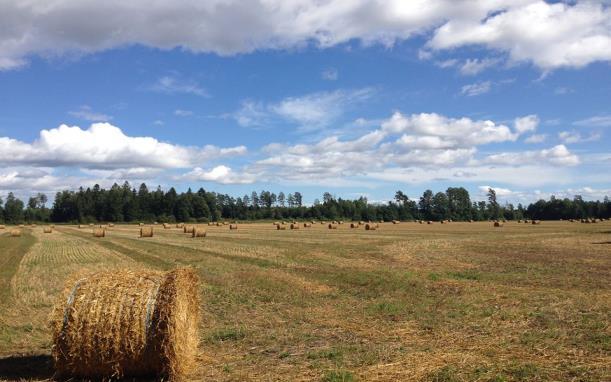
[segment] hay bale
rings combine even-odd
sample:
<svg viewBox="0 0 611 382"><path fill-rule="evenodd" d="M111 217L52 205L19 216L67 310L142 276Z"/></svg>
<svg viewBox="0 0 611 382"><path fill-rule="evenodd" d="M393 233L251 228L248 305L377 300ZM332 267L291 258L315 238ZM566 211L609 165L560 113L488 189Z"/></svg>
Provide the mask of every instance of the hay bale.
<svg viewBox="0 0 611 382"><path fill-rule="evenodd" d="M219 227L225 225L223 223L219 222L217 222L216 225L217 226Z"/></svg>
<svg viewBox="0 0 611 382"><path fill-rule="evenodd" d="M400 221L398 220L392 220L392 224L400 224Z"/></svg>
<svg viewBox="0 0 611 382"><path fill-rule="evenodd" d="M366 223L363 221L359 221L358 223L359 225L363 225Z"/></svg>
<svg viewBox="0 0 611 382"><path fill-rule="evenodd" d="M207 236L207 232L205 229L201 228L195 228L192 233L192 238L202 237L206 237Z"/></svg>
<svg viewBox="0 0 611 382"><path fill-rule="evenodd" d="M277 230L286 230L286 226L282 225L278 225L276 226Z"/></svg>
<svg viewBox="0 0 611 382"><path fill-rule="evenodd" d="M20 229L21 228L24 228L25 227L24 224L19 224Z"/></svg>
<svg viewBox="0 0 611 382"><path fill-rule="evenodd" d="M440 223L440 224L444 224L447 222L445 220L441 220Z"/></svg>
<svg viewBox="0 0 611 382"><path fill-rule="evenodd" d="M52 354L59 378L114 379L125 377L155 377L160 380L182 380L195 369L198 345L199 307L199 279L192 269L177 269L170 272L144 271L110 271L76 276L67 283L64 291L57 300L52 311L50 325L53 343Z"/></svg>
<svg viewBox="0 0 611 382"><path fill-rule="evenodd" d="M90 227L94 227L94 224L92 223L89 224Z"/></svg>
<svg viewBox="0 0 611 382"><path fill-rule="evenodd" d="M229 227L230 230L236 230L238 229L238 225L236 224L230 224Z"/></svg>
<svg viewBox="0 0 611 382"><path fill-rule="evenodd" d="M315 222L316 221L312 220L311 219L310 224L315 224Z"/></svg>
<svg viewBox="0 0 611 382"><path fill-rule="evenodd" d="M105 229L103 228L94 228L92 232L94 238L95 237L105 237Z"/></svg>
<svg viewBox="0 0 611 382"><path fill-rule="evenodd" d="M227 225L228 224L225 220L224 222L223 220L222 225Z"/></svg>
<svg viewBox="0 0 611 382"><path fill-rule="evenodd" d="M144 223L140 222L139 225L140 226L144 226Z"/></svg>
<svg viewBox="0 0 611 382"><path fill-rule="evenodd" d="M291 223L290 225L290 229L293 230L298 230L300 228L299 225L300 224L295 223Z"/></svg>
<svg viewBox="0 0 611 382"><path fill-rule="evenodd" d="M428 222L427 220L427 224L433 224L433 222L429 220Z"/></svg>
<svg viewBox="0 0 611 382"><path fill-rule="evenodd" d="M379 224L377 223L367 223L365 226L365 230L375 230L379 228Z"/></svg>
<svg viewBox="0 0 611 382"><path fill-rule="evenodd" d="M183 228L183 233L193 233L195 229L196 228L192 225L185 225Z"/></svg>
<svg viewBox="0 0 611 382"><path fill-rule="evenodd" d="M50 227L44 227L43 229L43 233L52 233L52 230L54 230Z"/></svg>
<svg viewBox="0 0 611 382"><path fill-rule="evenodd" d="M338 228L337 224L331 223L328 224L328 229L336 229Z"/></svg>
<svg viewBox="0 0 611 382"><path fill-rule="evenodd" d="M163 223L163 228L166 229L171 229L171 228L170 224L166 223Z"/></svg>
<svg viewBox="0 0 611 382"><path fill-rule="evenodd" d="M79 224L78 227L80 229L84 228L84 226Z"/></svg>
<svg viewBox="0 0 611 382"><path fill-rule="evenodd" d="M532 220L532 224L535 225L537 225L541 223L539 220Z"/></svg>
<svg viewBox="0 0 611 382"><path fill-rule="evenodd" d="M359 224L357 223L351 223L350 226L351 229L358 228L359 226Z"/></svg>
<svg viewBox="0 0 611 382"><path fill-rule="evenodd" d="M498 221L495 221L494 223L494 227L502 227L504 224Z"/></svg>
<svg viewBox="0 0 611 382"><path fill-rule="evenodd" d="M115 226L114 223L110 223L109 222L108 227L114 227Z"/></svg>
<svg viewBox="0 0 611 382"><path fill-rule="evenodd" d="M177 223L176 226L176 228L182 229L184 227L184 223Z"/></svg>
<svg viewBox="0 0 611 382"><path fill-rule="evenodd" d="M21 235L21 230L17 229L12 229L10 232L10 236L13 237L20 237Z"/></svg>
<svg viewBox="0 0 611 382"><path fill-rule="evenodd" d="M312 223L307 223L307 222L303 224L304 228L310 228L312 227Z"/></svg>
<svg viewBox="0 0 611 382"><path fill-rule="evenodd" d="M470 218L469 223L473 223L474 221L475 220L471 219Z"/></svg>
<svg viewBox="0 0 611 382"><path fill-rule="evenodd" d="M273 225L276 226L280 225L280 222L274 222Z"/></svg>
<svg viewBox="0 0 611 382"><path fill-rule="evenodd" d="M142 227L140 230L140 236L141 238L146 237L153 237L154 234L153 227Z"/></svg>
<svg viewBox="0 0 611 382"><path fill-rule="evenodd" d="M419 225L420 224L424 224L423 220L418 220Z"/></svg>
<svg viewBox="0 0 611 382"><path fill-rule="evenodd" d="M6 228L5 225L0 225L0 229L4 230Z"/></svg>

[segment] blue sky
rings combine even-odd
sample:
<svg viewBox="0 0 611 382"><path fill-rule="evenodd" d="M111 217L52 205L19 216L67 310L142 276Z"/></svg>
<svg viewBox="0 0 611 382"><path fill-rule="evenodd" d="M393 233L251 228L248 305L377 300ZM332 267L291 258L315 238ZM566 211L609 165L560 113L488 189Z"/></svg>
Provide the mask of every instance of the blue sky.
<svg viewBox="0 0 611 382"><path fill-rule="evenodd" d="M582 195L589 200L611 195L611 10L605 1L560 2L550 3L535 0L454 2L441 0L407 2L397 1L247 1L241 4L218 0L203 5L196 2L172 3L110 2L105 6L74 1L53 1L43 5L2 2L0 10L0 90L0 196L12 191L23 196L98 183L107 187L113 182L197 188L202 187L239 196L254 190L301 191L307 203L328 191L340 197L366 196L372 201L388 201L399 188L415 199L426 189L444 190L449 186L465 186L476 200L491 186L504 201L529 202L541 197Z"/></svg>

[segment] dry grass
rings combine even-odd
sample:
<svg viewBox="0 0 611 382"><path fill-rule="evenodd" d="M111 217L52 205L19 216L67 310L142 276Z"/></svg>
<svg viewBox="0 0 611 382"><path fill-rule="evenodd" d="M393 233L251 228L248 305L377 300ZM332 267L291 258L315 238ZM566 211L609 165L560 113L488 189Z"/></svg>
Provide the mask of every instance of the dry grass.
<svg viewBox="0 0 611 382"><path fill-rule="evenodd" d="M117 225L103 242L81 230L57 225L52 236L24 229L24 237L14 239L0 233L0 253L26 251L12 258L13 271L5 273L0 262L0 285L10 285L10 304L0 305L0 357L24 354L50 354L51 334L45 323L53 301L62 293L64 280L73 272L109 269L140 270L167 270L188 264L196 268L202 281L202 322L199 333L203 340L195 380L286 380L433 381L608 380L611 372L611 269L610 244L611 222L580 224L544 221L541 225L506 223L501 231L489 222L439 224L381 223L381 229L367 233L342 224L331 230L319 223L307 230L284 231L270 224L240 224L240 230L231 232L225 227L208 227L206 240L195 240L177 230L161 230L148 240L137 239L138 226ZM0 379L45 379L39 373L4 374L0 358ZM34 246L16 247L35 238Z"/></svg>

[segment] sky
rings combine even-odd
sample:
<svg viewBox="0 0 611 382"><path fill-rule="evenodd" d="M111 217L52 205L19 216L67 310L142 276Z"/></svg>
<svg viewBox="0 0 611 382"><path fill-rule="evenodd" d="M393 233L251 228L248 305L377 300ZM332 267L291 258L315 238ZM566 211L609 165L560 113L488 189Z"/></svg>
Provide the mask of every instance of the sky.
<svg viewBox="0 0 611 382"><path fill-rule="evenodd" d="M48 194L98 183L105 188L128 180L134 187L144 182L151 187L210 190L240 196L255 190L302 192L306 204L328 192L343 198L367 197L372 203L389 201L399 189L415 200L427 189L442 191L453 185L467 188L473 199L482 199L491 186L501 201L526 203L551 196L599 199L611 194L611 1L475 0L471 1L439 0L306 0L114 1L49 0L44 2L0 0L0 197L11 191L24 198L39 191Z"/></svg>

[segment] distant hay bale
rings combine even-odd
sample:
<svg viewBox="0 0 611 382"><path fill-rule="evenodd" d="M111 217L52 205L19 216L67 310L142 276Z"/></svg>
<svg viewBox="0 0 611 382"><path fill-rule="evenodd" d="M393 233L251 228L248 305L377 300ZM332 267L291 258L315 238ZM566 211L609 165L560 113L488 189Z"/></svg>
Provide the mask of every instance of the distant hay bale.
<svg viewBox="0 0 611 382"><path fill-rule="evenodd" d="M195 229L196 228L192 225L184 225L183 229L183 233L193 233Z"/></svg>
<svg viewBox="0 0 611 382"><path fill-rule="evenodd" d="M502 227L503 225L503 223L498 221L495 221L494 223L494 227Z"/></svg>
<svg viewBox="0 0 611 382"><path fill-rule="evenodd" d="M311 219L310 224L315 224L315 222L316 221L312 220Z"/></svg>
<svg viewBox="0 0 611 382"><path fill-rule="evenodd" d="M282 225L278 225L276 226L277 230L286 230L286 226Z"/></svg>
<svg viewBox="0 0 611 382"><path fill-rule="evenodd" d="M355 228L359 228L359 224L357 223L351 223L350 226L351 229Z"/></svg>
<svg viewBox="0 0 611 382"><path fill-rule="evenodd" d="M398 220L392 220L392 223L395 224L400 224L400 221Z"/></svg>
<svg viewBox="0 0 611 382"><path fill-rule="evenodd" d="M217 221L216 226L218 226L219 227L224 225L224 223L218 222Z"/></svg>
<svg viewBox="0 0 611 382"><path fill-rule="evenodd" d="M156 221L152 224L157 225L158 225L158 222Z"/></svg>
<svg viewBox="0 0 611 382"><path fill-rule="evenodd" d="M326 222L324 221L320 221L321 226L322 225L326 224Z"/></svg>
<svg viewBox="0 0 611 382"><path fill-rule="evenodd" d="M440 224L444 224L447 222L445 220L441 220L440 223Z"/></svg>
<svg viewBox="0 0 611 382"><path fill-rule="evenodd" d="M300 228L299 225L300 224L295 223L291 223L290 225L290 229L293 230L298 230Z"/></svg>
<svg viewBox="0 0 611 382"><path fill-rule="evenodd" d="M92 223L90 223L89 226L92 227L95 225Z"/></svg>
<svg viewBox="0 0 611 382"><path fill-rule="evenodd" d="M195 228L192 233L192 237L195 238L201 237L205 237L207 236L207 232L205 229L201 228Z"/></svg>
<svg viewBox="0 0 611 382"><path fill-rule="evenodd" d="M54 230L50 227L44 227L43 229L43 233L52 233L52 230Z"/></svg>
<svg viewBox="0 0 611 382"><path fill-rule="evenodd" d="M238 229L238 225L236 224L230 224L229 227L230 230L236 230Z"/></svg>
<svg viewBox="0 0 611 382"><path fill-rule="evenodd" d="M475 220L471 219L470 218L469 223L473 223L474 221Z"/></svg>
<svg viewBox="0 0 611 382"><path fill-rule="evenodd" d="M0 229L4 230L6 228L5 225L0 225Z"/></svg>
<svg viewBox="0 0 611 382"><path fill-rule="evenodd" d="M539 220L532 220L532 224L535 225L537 225L541 223Z"/></svg>
<svg viewBox="0 0 611 382"><path fill-rule="evenodd" d="M21 228L24 228L25 227L24 224L19 224L20 229Z"/></svg>
<svg viewBox="0 0 611 382"><path fill-rule="evenodd" d="M365 225L365 230L375 230L379 228L379 224L377 223L368 223L366 224Z"/></svg>
<svg viewBox="0 0 611 382"><path fill-rule="evenodd" d="M276 226L280 225L280 222L274 222L273 225Z"/></svg>
<svg viewBox="0 0 611 382"><path fill-rule="evenodd" d="M163 223L163 228L166 229L171 229L171 228L170 224L166 223Z"/></svg>
<svg viewBox="0 0 611 382"><path fill-rule="evenodd" d="M424 223L423 220L418 220L419 225L420 224L423 224Z"/></svg>
<svg viewBox="0 0 611 382"><path fill-rule="evenodd" d="M144 223L140 222L139 225L140 226L144 226Z"/></svg>
<svg viewBox="0 0 611 382"><path fill-rule="evenodd" d="M328 224L328 229L336 229L338 228L337 224L331 223Z"/></svg>
<svg viewBox="0 0 611 382"><path fill-rule="evenodd" d="M227 225L228 224L225 220L224 222L223 220L222 225Z"/></svg>
<svg viewBox="0 0 611 382"><path fill-rule="evenodd" d="M520 219L516 222L521 223L522 223L522 220Z"/></svg>
<svg viewBox="0 0 611 382"><path fill-rule="evenodd" d="M78 226L79 230L80 229L84 228L84 226L80 224Z"/></svg>
<svg viewBox="0 0 611 382"><path fill-rule="evenodd" d="M115 225L113 223L109 223L108 226L110 227L114 227Z"/></svg>
<svg viewBox="0 0 611 382"><path fill-rule="evenodd" d="M338 221L338 225L339 223L340 225L345 223L342 221Z"/></svg>
<svg viewBox="0 0 611 382"><path fill-rule="evenodd" d="M103 228L94 228L92 232L94 238L95 237L105 237L105 229Z"/></svg>
<svg viewBox="0 0 611 382"><path fill-rule="evenodd" d="M142 227L140 230L140 237L153 237L154 235L153 227Z"/></svg>
<svg viewBox="0 0 611 382"><path fill-rule="evenodd" d="M177 223L176 226L176 228L182 229L184 227L184 223Z"/></svg>
<svg viewBox="0 0 611 382"><path fill-rule="evenodd" d="M429 220L428 222L427 220L427 224L430 224L428 225L433 224L433 222Z"/></svg>
<svg viewBox="0 0 611 382"><path fill-rule="evenodd" d="M10 232L10 236L13 237L20 237L21 235L21 230L17 229L12 229Z"/></svg>
<svg viewBox="0 0 611 382"><path fill-rule="evenodd" d="M282 221L281 223L282 225L286 225L287 224L286 221Z"/></svg>
<svg viewBox="0 0 611 382"><path fill-rule="evenodd" d="M195 368L199 341L198 336L200 315L199 282L197 274L192 269L177 269L169 272L147 271L110 271L76 276L65 284L65 290L58 298L52 311L50 325L52 336L52 354L59 378L79 378L106 380L128 377L155 377L160 380L184 380Z"/></svg>
<svg viewBox="0 0 611 382"><path fill-rule="evenodd" d="M303 224L304 228L310 228L312 227L312 223L307 223L307 222Z"/></svg>

